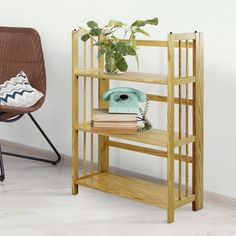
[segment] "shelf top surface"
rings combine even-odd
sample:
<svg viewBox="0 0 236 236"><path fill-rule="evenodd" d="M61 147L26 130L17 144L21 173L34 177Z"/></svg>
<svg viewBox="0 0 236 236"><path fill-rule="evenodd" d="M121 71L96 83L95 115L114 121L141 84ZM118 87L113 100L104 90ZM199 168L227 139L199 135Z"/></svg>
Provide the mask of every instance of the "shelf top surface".
<svg viewBox="0 0 236 236"><path fill-rule="evenodd" d="M79 76L93 77L96 78L104 79L119 80L144 83L160 84L167 85L167 75L150 73L136 72L127 72L120 74L114 74L100 73L98 70L94 69L89 69L91 70L80 70L76 72L76 75Z"/></svg>
<svg viewBox="0 0 236 236"><path fill-rule="evenodd" d="M103 132L97 132L92 129L90 124L86 124L84 125L80 125L79 124L78 129L82 131L100 134L106 136L114 137L115 138L128 140L136 142L139 142L147 144L154 145L162 147L167 147L168 139L168 135L167 131L158 129L154 129L141 133L138 132L134 134L111 134ZM176 140L178 139L178 135L176 133L175 138L176 136Z"/></svg>
<svg viewBox="0 0 236 236"><path fill-rule="evenodd" d="M105 192L107 192L118 196L127 198L139 201L148 204L155 205L160 207L167 208L168 204L168 190L166 185L159 184L155 182L152 182L131 177L111 174L112 173L99 173L92 176L86 177L78 180L78 184ZM178 204L178 193L176 188L175 191L175 203ZM187 199L183 195L183 200Z"/></svg>
<svg viewBox="0 0 236 236"><path fill-rule="evenodd" d="M167 187L163 185L159 185L155 183L130 177L111 174L105 173L100 173L90 177L79 180L78 183L81 185L112 194L127 198L130 198L139 201L165 208L167 207Z"/></svg>

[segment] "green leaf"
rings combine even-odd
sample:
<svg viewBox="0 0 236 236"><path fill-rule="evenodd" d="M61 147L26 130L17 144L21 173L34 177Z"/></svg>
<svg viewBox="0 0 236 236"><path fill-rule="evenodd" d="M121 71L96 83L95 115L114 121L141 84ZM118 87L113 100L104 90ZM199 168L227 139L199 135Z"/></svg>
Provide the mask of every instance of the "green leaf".
<svg viewBox="0 0 236 236"><path fill-rule="evenodd" d="M106 50L104 47L102 47L98 49L97 58L99 58L105 54Z"/></svg>
<svg viewBox="0 0 236 236"><path fill-rule="evenodd" d="M86 42L90 37L90 35L88 34L86 34L82 36L81 39L82 41Z"/></svg>
<svg viewBox="0 0 236 236"><path fill-rule="evenodd" d="M135 26L140 27L145 25L145 21L143 20L135 20L137 21L133 22L131 26Z"/></svg>
<svg viewBox="0 0 236 236"><path fill-rule="evenodd" d="M116 44L117 48L118 53L119 52L124 56L128 55L127 54L127 43L125 42L120 41Z"/></svg>
<svg viewBox="0 0 236 236"><path fill-rule="evenodd" d="M91 28L99 28L97 23L94 21L88 21L87 24L88 27Z"/></svg>
<svg viewBox="0 0 236 236"><path fill-rule="evenodd" d="M112 50L108 50L105 54L105 59L106 65L105 63L105 68L107 72L114 72L116 70L115 61L115 56Z"/></svg>
<svg viewBox="0 0 236 236"><path fill-rule="evenodd" d="M156 16L155 18L146 20L145 23L147 24L154 25L158 25L159 21L159 20Z"/></svg>
<svg viewBox="0 0 236 236"><path fill-rule="evenodd" d="M105 55L105 60L106 64L112 64L110 65L115 64L115 57L113 52L111 51L113 50L108 50Z"/></svg>
<svg viewBox="0 0 236 236"><path fill-rule="evenodd" d="M127 71L128 67L127 63L126 62L124 57L120 57L122 58L120 59L119 60L115 62L115 66L118 67L116 68L122 72Z"/></svg>
<svg viewBox="0 0 236 236"><path fill-rule="evenodd" d="M117 49L117 44L112 42L110 42L110 48L114 51L118 50Z"/></svg>
<svg viewBox="0 0 236 236"><path fill-rule="evenodd" d="M129 55L133 56L137 54L135 49L130 45L126 47L126 51L127 55Z"/></svg>
<svg viewBox="0 0 236 236"><path fill-rule="evenodd" d="M142 29L138 28L137 27L136 32L141 33L147 36L150 36L149 33L148 33Z"/></svg>
<svg viewBox="0 0 236 236"><path fill-rule="evenodd" d="M101 34L101 29L97 28L92 28L89 33L91 34L89 35L96 36L100 36Z"/></svg>
<svg viewBox="0 0 236 236"><path fill-rule="evenodd" d="M122 59L122 57L123 57L121 52L118 51L114 53L115 59L115 61L118 61Z"/></svg>
<svg viewBox="0 0 236 236"><path fill-rule="evenodd" d="M133 48L136 48L136 38L134 34L133 33L129 39L130 43Z"/></svg>
<svg viewBox="0 0 236 236"><path fill-rule="evenodd" d="M79 27L78 32L78 36L81 37L89 32L85 29L81 27Z"/></svg>
<svg viewBox="0 0 236 236"><path fill-rule="evenodd" d="M123 22L114 20L110 20L108 25L110 26L108 27L123 27L125 24Z"/></svg>
<svg viewBox="0 0 236 236"><path fill-rule="evenodd" d="M117 69L115 65L109 64L105 64L105 69L108 73L112 73L117 71Z"/></svg>
<svg viewBox="0 0 236 236"><path fill-rule="evenodd" d="M134 47L130 44L128 42L124 42L120 41L116 44L117 48L116 46L116 51L120 53L124 56L129 55L136 55L135 45Z"/></svg>
<svg viewBox="0 0 236 236"><path fill-rule="evenodd" d="M157 25L159 21L157 17L154 17L156 18L145 20L137 20L130 26L142 27L148 24L151 25Z"/></svg>
<svg viewBox="0 0 236 236"><path fill-rule="evenodd" d="M114 35L111 35L111 39L112 38L114 42L118 42L119 40L119 38Z"/></svg>

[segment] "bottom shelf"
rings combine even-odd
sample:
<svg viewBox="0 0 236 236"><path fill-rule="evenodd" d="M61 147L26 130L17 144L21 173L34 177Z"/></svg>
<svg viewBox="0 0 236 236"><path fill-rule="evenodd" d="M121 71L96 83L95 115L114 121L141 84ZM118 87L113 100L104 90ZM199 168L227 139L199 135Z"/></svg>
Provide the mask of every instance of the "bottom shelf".
<svg viewBox="0 0 236 236"><path fill-rule="evenodd" d="M95 189L101 191L110 193L118 196L127 198L142 202L164 208L167 208L168 204L168 190L166 185L159 184L155 182L151 182L131 177L116 175L109 173L97 173L95 174L80 178L77 182L79 185ZM175 193L175 208L176 208L191 202L194 201L194 195L190 194L187 198L183 196L181 200L178 200L178 193L176 188Z"/></svg>

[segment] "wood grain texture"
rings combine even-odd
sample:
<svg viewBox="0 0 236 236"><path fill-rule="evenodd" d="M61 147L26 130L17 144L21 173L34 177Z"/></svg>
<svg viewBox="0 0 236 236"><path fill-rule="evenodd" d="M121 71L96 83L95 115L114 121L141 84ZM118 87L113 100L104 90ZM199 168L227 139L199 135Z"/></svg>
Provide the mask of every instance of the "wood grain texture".
<svg viewBox="0 0 236 236"><path fill-rule="evenodd" d="M78 132L76 128L76 126L78 123L78 81L77 77L74 72L77 70L78 66L78 39L77 34L73 30L72 35L72 193L73 195L78 194L78 184L77 186L76 182L78 179Z"/></svg>
<svg viewBox="0 0 236 236"><path fill-rule="evenodd" d="M91 76L95 78L103 79L127 81L136 82L148 83L165 84L167 83L167 75L149 73L133 72L128 72L128 71L122 74L111 74L103 73L103 71L97 70L80 70L77 73L78 75L82 75Z"/></svg>
<svg viewBox="0 0 236 236"><path fill-rule="evenodd" d="M202 208L203 208L203 104L203 95L204 87L203 83L204 79L203 68L204 64L203 63L203 55L204 51L203 46L203 33L199 33L197 34L196 35L196 73L195 96L196 101L195 108L195 129L196 135L195 133L196 138L195 147L195 170L194 175L195 173L194 182L195 180L194 189L196 198L194 204L194 210L198 210Z"/></svg>
<svg viewBox="0 0 236 236"><path fill-rule="evenodd" d="M177 40L194 40L196 37L195 33L176 33L178 34L174 34L174 39ZM183 44L184 46L184 43Z"/></svg>
<svg viewBox="0 0 236 236"><path fill-rule="evenodd" d="M133 151L138 152L144 153L145 154L152 155L160 157L167 158L168 154L167 151L160 150L156 149L139 146L136 145L123 143L115 141L110 141L109 140L108 145L112 147L124 149ZM182 161L187 161L189 162L187 163L191 163L191 157L188 156L188 161L187 159L187 158L184 154L182 157ZM177 154L175 154L175 160L179 160L179 155Z"/></svg>
<svg viewBox="0 0 236 236"><path fill-rule="evenodd" d="M150 94L146 94L149 100L151 101L166 102L167 102L167 98L169 97L165 96L159 95ZM189 104L187 105L192 106L192 101L193 103L192 99L188 99L188 102L186 99L182 98L181 101L182 104L185 105L186 105L187 101L188 103ZM174 98L174 103L177 104L179 104L179 98L177 97Z"/></svg>
<svg viewBox="0 0 236 236"><path fill-rule="evenodd" d="M195 141L192 145L192 193L195 194L196 184L195 176L196 168L196 148ZM196 132L196 117L195 113L196 103L196 84L195 82L192 86L192 95L193 99L192 112L192 132L195 136ZM192 61L193 74L195 77L196 73L196 40L193 40L193 44ZM195 208L195 200L192 204L192 209L194 212Z"/></svg>
<svg viewBox="0 0 236 236"><path fill-rule="evenodd" d="M135 178L126 176L115 175L110 173L96 173L98 174L82 178L77 181L80 185L98 190L104 192L110 193L114 195L131 199L145 203L157 206L164 208L168 208L168 193L167 186L156 183ZM193 201L193 197L187 199L183 197L183 201L178 201L178 193L176 188L175 190L174 204L173 207L175 208Z"/></svg>
<svg viewBox="0 0 236 236"><path fill-rule="evenodd" d="M169 34L168 37L168 89L167 110L167 121L168 139L168 143L167 141L168 147L167 170L168 192L168 199L167 218L167 222L170 223L174 222L174 143L175 139L174 132L174 96L175 98L174 91L174 38L173 34Z"/></svg>
<svg viewBox="0 0 236 236"><path fill-rule="evenodd" d="M109 172L109 147L107 144L107 143L109 140L109 136L98 135L98 161L99 171L105 172ZM108 108L108 102L103 101L102 96L103 92L109 89L109 80L102 79L98 81L98 104L99 108ZM103 56L99 58L99 72L102 73L103 73L104 69L104 58Z"/></svg>
<svg viewBox="0 0 236 236"><path fill-rule="evenodd" d="M103 131L99 130L99 132L94 129L92 129L91 124L80 124L77 126L78 130L79 130L87 132L93 132L99 134L101 135L99 136L104 136L108 137L108 136L125 140L128 140L136 142L148 144L163 147L167 147L168 145L168 132L165 130L156 129L154 128L143 133L125 134L115 134L107 133ZM187 144L187 143L191 143L195 141L195 136L190 135L186 138L185 134L182 135L182 139L180 141L179 138L178 133L174 133L173 138L174 136L173 145L175 147Z"/></svg>
<svg viewBox="0 0 236 236"><path fill-rule="evenodd" d="M87 107L87 78L88 77L84 76L84 83L83 100L83 122L86 122L87 116L86 117ZM87 162L86 156L87 156L86 150L87 144L87 136L85 131L83 134L83 176L87 175L86 174L87 168L86 164ZM87 47L86 42L83 42L83 69L86 69L87 63Z"/></svg>
<svg viewBox="0 0 236 236"><path fill-rule="evenodd" d="M166 48L168 47L168 43L167 41L159 40L136 40L136 45L138 46L159 47L166 47ZM188 37L192 37L192 33L186 33L188 34L178 34L180 38L181 35L182 35L183 38L184 36L185 35ZM189 44L190 49L191 48L193 47L193 43L191 41ZM174 42L174 47L177 47L178 49L178 43L176 42ZM127 39L118 39L122 41L127 41ZM75 33L76 34L78 35L78 30L76 30ZM183 47L187 46L183 43L182 47Z"/></svg>
<svg viewBox="0 0 236 236"><path fill-rule="evenodd" d="M90 173L93 174L94 172L94 149L93 151L94 143L94 138L92 132L90 135ZM92 76L90 81L91 85L90 86L91 102L90 106L91 120L93 120L93 116L94 102L94 80ZM93 68L94 68L94 48L93 43L94 45L93 38L94 37L91 37L90 42L90 67Z"/></svg>
<svg viewBox="0 0 236 236"><path fill-rule="evenodd" d="M178 175L179 179L178 186L179 184L178 191L179 200L181 200L182 194L182 147L180 144L179 149L179 171ZM178 88L179 92L179 113L178 111L179 115L179 139L181 139L182 133L182 87L180 84ZM178 54L179 58L178 62L179 64L179 78L183 77L182 76L182 55L181 40L179 40L179 51L178 49L179 56Z"/></svg>
<svg viewBox="0 0 236 236"><path fill-rule="evenodd" d="M189 159L189 144L186 144L185 148L186 150L186 155L185 172L185 197L188 197L189 191L189 163L188 165ZM186 100L185 109L185 119L186 137L190 136L189 135L189 84L186 84L185 87ZM189 75L189 42L190 41L186 40L186 61L185 65L186 69L186 77L190 76Z"/></svg>
<svg viewBox="0 0 236 236"><path fill-rule="evenodd" d="M138 46L159 47L166 47L166 48L168 47L168 43L167 41L157 40L136 40L136 45ZM174 42L174 47L178 48L179 46L178 42ZM181 47L186 47L186 46L182 41L182 43ZM192 44L191 41L189 47L192 47ZM128 41L123 39L122 39L122 41Z"/></svg>
<svg viewBox="0 0 236 236"><path fill-rule="evenodd" d="M87 69L83 70L77 70L76 75L96 78L110 80L128 81L133 82L145 83L158 84L167 85L168 83L167 79L167 75L163 74L146 73L140 72L132 72L128 71L122 74L108 74L99 69ZM188 83L192 83L195 82L195 77L191 76L192 77L175 78L174 81L174 85L184 84Z"/></svg>

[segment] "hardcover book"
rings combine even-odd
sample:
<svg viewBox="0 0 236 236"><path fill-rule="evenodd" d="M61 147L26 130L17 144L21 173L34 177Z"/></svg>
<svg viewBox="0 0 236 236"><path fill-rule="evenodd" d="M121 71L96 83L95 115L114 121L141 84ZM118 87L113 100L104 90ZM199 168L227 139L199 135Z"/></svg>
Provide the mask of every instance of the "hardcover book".
<svg viewBox="0 0 236 236"><path fill-rule="evenodd" d="M102 122L106 121L110 122L115 121L123 121L127 122L130 121L137 122L137 114L132 114L114 113L110 113L109 114L108 109L94 109L93 117L93 121L102 121Z"/></svg>

